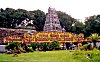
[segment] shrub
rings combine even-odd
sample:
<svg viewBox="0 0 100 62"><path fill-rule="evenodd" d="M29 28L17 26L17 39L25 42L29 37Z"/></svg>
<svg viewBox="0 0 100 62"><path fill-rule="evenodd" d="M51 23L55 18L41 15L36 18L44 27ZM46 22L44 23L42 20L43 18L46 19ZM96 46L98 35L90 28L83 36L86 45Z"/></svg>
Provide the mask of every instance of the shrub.
<svg viewBox="0 0 100 62"><path fill-rule="evenodd" d="M25 49L24 51L23 48L19 47L19 50L24 53L26 53Z"/></svg>
<svg viewBox="0 0 100 62"><path fill-rule="evenodd" d="M31 43L31 46L33 50L37 50L36 49L38 45L38 43Z"/></svg>
<svg viewBox="0 0 100 62"><path fill-rule="evenodd" d="M19 50L15 50L14 53L21 54L21 51Z"/></svg>
<svg viewBox="0 0 100 62"><path fill-rule="evenodd" d="M47 43L41 43L41 47L42 46L44 51L47 51L49 47L49 44Z"/></svg>
<svg viewBox="0 0 100 62"><path fill-rule="evenodd" d="M34 51L30 48L26 48L28 49L25 51L29 52L33 52Z"/></svg>
<svg viewBox="0 0 100 62"><path fill-rule="evenodd" d="M79 49L84 50L88 50L88 48L89 44L86 44L84 45Z"/></svg>
<svg viewBox="0 0 100 62"><path fill-rule="evenodd" d="M19 46L20 48L21 44L18 42L11 42L13 43L9 43L5 48L5 49L9 50L11 50L9 49L14 50L14 48Z"/></svg>
<svg viewBox="0 0 100 62"><path fill-rule="evenodd" d="M93 43L94 44L94 48L96 48L96 43L99 38L100 38L99 34L95 33L94 33L90 35L89 38Z"/></svg>
<svg viewBox="0 0 100 62"><path fill-rule="evenodd" d="M49 48L50 48L54 49L59 48L60 44L58 41L53 41L52 43L51 41Z"/></svg>
<svg viewBox="0 0 100 62"><path fill-rule="evenodd" d="M25 48L24 48L26 52L33 52L33 50L32 49L28 47L29 46L25 44Z"/></svg>
<svg viewBox="0 0 100 62"><path fill-rule="evenodd" d="M31 44L28 44L28 47L32 47Z"/></svg>

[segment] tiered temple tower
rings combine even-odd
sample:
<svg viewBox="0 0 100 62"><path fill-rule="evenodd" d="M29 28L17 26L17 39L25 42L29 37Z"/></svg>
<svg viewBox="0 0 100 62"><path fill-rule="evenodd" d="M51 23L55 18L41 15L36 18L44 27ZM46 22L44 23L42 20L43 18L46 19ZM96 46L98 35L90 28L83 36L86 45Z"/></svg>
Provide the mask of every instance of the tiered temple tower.
<svg viewBox="0 0 100 62"><path fill-rule="evenodd" d="M55 8L50 8L49 6L48 10L48 14L46 15L46 19L44 27L44 31L48 32L53 31L61 32L64 31L61 26L60 23L58 16L56 12Z"/></svg>

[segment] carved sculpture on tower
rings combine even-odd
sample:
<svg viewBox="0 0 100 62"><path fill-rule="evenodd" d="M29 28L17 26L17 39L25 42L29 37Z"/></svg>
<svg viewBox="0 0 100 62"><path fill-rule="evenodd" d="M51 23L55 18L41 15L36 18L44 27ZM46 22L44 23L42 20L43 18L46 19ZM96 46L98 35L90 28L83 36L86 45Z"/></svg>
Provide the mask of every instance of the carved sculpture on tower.
<svg viewBox="0 0 100 62"><path fill-rule="evenodd" d="M63 31L63 28L61 27L59 19L57 14L55 8L50 8L49 6L48 10L48 14L46 15L46 19L44 27L44 31L48 32L52 31L56 32L54 31L61 32Z"/></svg>

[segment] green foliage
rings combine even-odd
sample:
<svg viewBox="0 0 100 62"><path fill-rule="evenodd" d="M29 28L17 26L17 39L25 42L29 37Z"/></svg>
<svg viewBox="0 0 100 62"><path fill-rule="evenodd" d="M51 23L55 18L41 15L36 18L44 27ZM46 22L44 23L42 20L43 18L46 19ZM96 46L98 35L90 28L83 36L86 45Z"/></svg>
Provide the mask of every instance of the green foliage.
<svg viewBox="0 0 100 62"><path fill-rule="evenodd" d="M54 48L59 48L60 44L58 41L55 41L51 42L51 43L49 47L49 48L56 49Z"/></svg>
<svg viewBox="0 0 100 62"><path fill-rule="evenodd" d="M95 34L91 34L89 37L89 38L92 42L97 41L100 37L97 33L93 33Z"/></svg>
<svg viewBox="0 0 100 62"><path fill-rule="evenodd" d="M47 43L41 43L41 47L42 46L44 51L48 50L49 46L49 44Z"/></svg>
<svg viewBox="0 0 100 62"><path fill-rule="evenodd" d="M40 10L35 10L34 12L33 10L35 21L34 19L34 24L36 28L37 31L43 31L43 29L45 21L46 16L44 12Z"/></svg>
<svg viewBox="0 0 100 62"><path fill-rule="evenodd" d="M74 59L82 60L80 62L99 62L100 59L99 59L99 56L100 56L100 51L94 51L93 49L92 51L75 51L75 52L73 52L73 57L74 57ZM87 58L87 55L89 58ZM89 55L89 56L88 55ZM85 60L84 60L85 59Z"/></svg>
<svg viewBox="0 0 100 62"><path fill-rule="evenodd" d="M63 28L66 28L64 29L68 32L69 30L71 33L72 29L71 31L72 25L72 24L76 22L74 18L73 18L69 15L63 12L59 11L57 11L58 16L60 23Z"/></svg>
<svg viewBox="0 0 100 62"><path fill-rule="evenodd" d="M26 45L29 47L31 47L31 44Z"/></svg>
<svg viewBox="0 0 100 62"><path fill-rule="evenodd" d="M22 9L17 9L17 10L10 8L6 8L5 10L1 8L0 11L1 9L0 16L0 27L9 28L14 28L19 25L22 21L28 18L30 20L34 20L34 22L33 22L36 27L36 30L39 31L43 31L43 29L45 18L45 13L42 11L41 10L29 11Z"/></svg>
<svg viewBox="0 0 100 62"><path fill-rule="evenodd" d="M25 44L24 47L25 45L24 50L27 52L33 52L33 50L32 49L28 47L29 46Z"/></svg>
<svg viewBox="0 0 100 62"><path fill-rule="evenodd" d="M77 34L86 32L85 31L85 25L81 22L78 21L74 23L72 27L72 32L76 33Z"/></svg>
<svg viewBox="0 0 100 62"><path fill-rule="evenodd" d="M98 33L100 36L100 28L99 30L100 26L100 22L97 21L100 21L99 18L100 18L97 14L97 16L93 15L95 16L91 16L86 19L85 24L85 32L84 33L87 38L89 36L93 33Z"/></svg>
<svg viewBox="0 0 100 62"><path fill-rule="evenodd" d="M33 52L33 49L29 48L28 49L27 47L26 52Z"/></svg>
<svg viewBox="0 0 100 62"><path fill-rule="evenodd" d="M89 51L77 51L79 50L75 51L74 50L70 52L69 50L62 50L60 51L54 51L40 52L35 51L37 52L27 53L24 54L24 53L18 55L18 57L11 57L14 55L4 54L0 54L0 61L3 62L17 62L15 61L20 62L20 61L23 62L28 62L26 61L30 62L34 61L32 62L67 62L65 61L72 62L99 62L100 60L100 51L93 51L95 50ZM86 58L87 54L90 54L90 59L88 59Z"/></svg>
<svg viewBox="0 0 100 62"><path fill-rule="evenodd" d="M33 19L35 17L30 17L34 15L33 14L23 9L17 9L17 10L10 8L6 8L4 11L3 9L1 13L0 11L0 27L10 28L14 28L18 25L24 20L27 18L29 19Z"/></svg>
<svg viewBox="0 0 100 62"><path fill-rule="evenodd" d="M21 52L26 53L25 49L24 51L22 47L19 47L18 51L19 49L20 51Z"/></svg>
<svg viewBox="0 0 100 62"><path fill-rule="evenodd" d="M11 42L13 43L9 43L5 48L5 49L9 50L11 50L9 49L14 50L14 48L19 47L22 45L18 42Z"/></svg>
<svg viewBox="0 0 100 62"><path fill-rule="evenodd" d="M36 49L38 45L38 43L34 43L36 42L32 43L31 42L31 46L33 50L37 50Z"/></svg>
<svg viewBox="0 0 100 62"><path fill-rule="evenodd" d="M84 45L79 49L84 50L88 50L88 48L89 44L86 44Z"/></svg>
<svg viewBox="0 0 100 62"><path fill-rule="evenodd" d="M95 33L91 35L90 34L89 38L94 44L94 49L96 46L96 42L100 37L97 33Z"/></svg>
<svg viewBox="0 0 100 62"><path fill-rule="evenodd" d="M43 31L43 29L45 21L46 15L43 11L39 10L29 11L22 9L16 9L16 10L12 8L10 8L2 9L1 7L0 12L0 27L9 28L14 28L19 25L22 21L28 18L30 20L35 20L33 22L35 26L37 31ZM75 19L69 15L63 12L59 11L57 11L58 16L60 23L63 29L64 27L66 31L69 32L80 33L84 33L85 35L85 37L87 37L91 35L93 33L98 33L100 36L100 31L99 33L100 29L99 30L100 27L100 15L97 15L96 17L96 15L88 17L87 19L86 17L85 24L81 23L83 22L76 21L76 19ZM73 26L71 25L76 24Z"/></svg>

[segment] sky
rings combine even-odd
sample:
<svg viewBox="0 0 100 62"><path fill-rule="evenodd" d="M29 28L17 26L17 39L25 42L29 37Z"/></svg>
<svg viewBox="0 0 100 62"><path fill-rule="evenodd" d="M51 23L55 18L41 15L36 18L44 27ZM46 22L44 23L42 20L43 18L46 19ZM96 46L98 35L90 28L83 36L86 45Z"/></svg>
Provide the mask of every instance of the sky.
<svg viewBox="0 0 100 62"><path fill-rule="evenodd" d="M62 11L70 15L74 18L76 19L80 19L84 20L85 18L89 16L96 15L100 14L100 0L0 0L0 8L5 8L3 9L7 8L11 8L18 9L19 8L27 10L35 10L39 9L45 12L46 14L48 11L48 7L50 7L54 8L58 11Z"/></svg>

